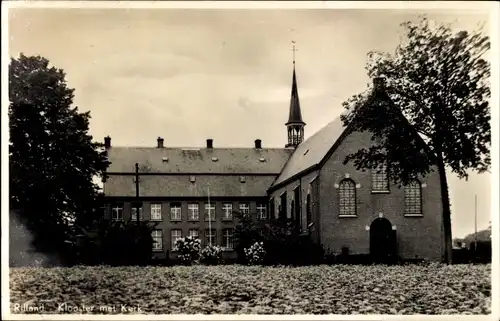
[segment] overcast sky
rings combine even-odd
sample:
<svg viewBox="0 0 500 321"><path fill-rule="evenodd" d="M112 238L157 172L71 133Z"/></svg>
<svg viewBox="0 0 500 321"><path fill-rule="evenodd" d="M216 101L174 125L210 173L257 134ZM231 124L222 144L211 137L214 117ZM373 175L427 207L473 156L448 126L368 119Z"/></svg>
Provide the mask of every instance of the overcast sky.
<svg viewBox="0 0 500 321"><path fill-rule="evenodd" d="M112 136L112 145L156 146L156 137L164 136L166 146L203 147L207 138L214 138L214 146L252 146L255 139L260 138L264 147L283 147L286 142L285 124L288 114L292 69L291 39L297 42L297 73L306 139L341 113L342 102L352 95L365 90L369 81L365 72L366 54L371 50L394 51L402 32L399 23L417 18L423 11L367 10L250 10L88 9L16 9L9 12L10 56L17 57L21 51L27 55L43 55L57 67L65 70L69 86L75 89L75 103L82 110L91 110L91 134L101 142L106 135ZM487 228L490 218L490 174L471 175L468 183L449 175L451 193L453 237L461 237L474 231L474 193L478 194L478 229ZM429 18L442 22L453 22L457 29L475 29L478 23L485 22L489 32L488 15L478 11L447 11L428 12Z"/></svg>

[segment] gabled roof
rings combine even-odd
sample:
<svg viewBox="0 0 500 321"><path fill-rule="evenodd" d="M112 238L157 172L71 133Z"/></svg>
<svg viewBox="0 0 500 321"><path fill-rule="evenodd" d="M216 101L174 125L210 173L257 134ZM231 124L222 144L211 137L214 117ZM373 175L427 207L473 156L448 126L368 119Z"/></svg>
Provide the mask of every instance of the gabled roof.
<svg viewBox="0 0 500 321"><path fill-rule="evenodd" d="M341 136L346 128L339 116L302 143L297 146L293 154L288 161L280 174L271 187L278 185L291 178L295 175L312 167L319 164Z"/></svg>
<svg viewBox="0 0 500 321"><path fill-rule="evenodd" d="M108 158L111 163L108 169L107 173L135 173L135 163L139 163L139 172L156 173L201 173L240 174L271 174L278 175L294 150L282 148L266 148L262 149L250 148L163 148L141 147L110 147L108 151Z"/></svg>
<svg viewBox="0 0 500 321"><path fill-rule="evenodd" d="M195 176L195 181L192 183L190 175L143 175L139 177L139 195L142 197L208 197L210 191L210 197L263 197L267 196L267 190L276 177L276 175L270 176L245 176L245 182L240 181L240 176L235 175L199 176ZM106 196L117 197L134 197L136 192L135 187L135 179L134 175L110 175L104 185L104 192Z"/></svg>

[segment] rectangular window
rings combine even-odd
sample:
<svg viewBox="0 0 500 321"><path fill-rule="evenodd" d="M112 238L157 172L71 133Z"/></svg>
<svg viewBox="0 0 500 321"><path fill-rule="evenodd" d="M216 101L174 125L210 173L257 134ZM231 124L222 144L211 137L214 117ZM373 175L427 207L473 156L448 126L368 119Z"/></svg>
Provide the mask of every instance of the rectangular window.
<svg viewBox="0 0 500 321"><path fill-rule="evenodd" d="M267 218L267 208L265 203L258 203L257 206L257 218L261 220L266 220Z"/></svg>
<svg viewBox="0 0 500 321"><path fill-rule="evenodd" d="M178 221L182 220L181 205L180 203L171 203L170 208L170 216L172 221Z"/></svg>
<svg viewBox="0 0 500 321"><path fill-rule="evenodd" d="M208 220L215 221L215 214L216 216L215 209L215 203L206 203L205 206L205 220L208 221Z"/></svg>
<svg viewBox="0 0 500 321"><path fill-rule="evenodd" d="M111 215L112 213L111 219L114 220L123 220L123 204L115 204L111 209Z"/></svg>
<svg viewBox="0 0 500 321"><path fill-rule="evenodd" d="M226 220L232 220L233 203L223 203L222 205L223 215L223 219Z"/></svg>
<svg viewBox="0 0 500 321"><path fill-rule="evenodd" d="M188 220L193 221L198 221L199 219L199 204L197 203L192 203L188 204Z"/></svg>
<svg viewBox="0 0 500 321"><path fill-rule="evenodd" d="M153 250L157 250L156 251L164 249L163 248L163 231L161 230L153 230L152 232L153 246Z"/></svg>
<svg viewBox="0 0 500 321"><path fill-rule="evenodd" d="M133 221L137 221L137 208L133 205L132 204L131 211L131 220ZM143 210L142 206L140 207L139 208L139 220L142 221L143 219Z"/></svg>
<svg viewBox="0 0 500 321"><path fill-rule="evenodd" d="M249 203L240 203L239 205L239 209L242 215L243 214L249 214L250 212L250 208Z"/></svg>
<svg viewBox="0 0 500 321"><path fill-rule="evenodd" d="M216 242L216 230L214 229L206 229L205 232L205 246L209 246L210 245L214 246L217 245Z"/></svg>
<svg viewBox="0 0 500 321"><path fill-rule="evenodd" d="M171 249L175 251L176 249L176 242L177 240L182 238L182 230L178 229L175 229L171 230Z"/></svg>
<svg viewBox="0 0 500 321"><path fill-rule="evenodd" d="M389 187L387 170L387 166L385 164L380 166L380 167L376 169L372 169L372 191L375 192L389 192Z"/></svg>
<svg viewBox="0 0 500 321"><path fill-rule="evenodd" d="M162 207L160 203L155 203L151 204L151 220L154 221L161 221L162 219Z"/></svg>
<svg viewBox="0 0 500 321"><path fill-rule="evenodd" d="M233 233L233 229L224 229L223 232L223 242L222 246L227 249L233 249L234 247Z"/></svg>
<svg viewBox="0 0 500 321"><path fill-rule="evenodd" d="M198 229L191 229L187 232L189 233L188 236L191 237L195 238L199 238L199 233Z"/></svg>

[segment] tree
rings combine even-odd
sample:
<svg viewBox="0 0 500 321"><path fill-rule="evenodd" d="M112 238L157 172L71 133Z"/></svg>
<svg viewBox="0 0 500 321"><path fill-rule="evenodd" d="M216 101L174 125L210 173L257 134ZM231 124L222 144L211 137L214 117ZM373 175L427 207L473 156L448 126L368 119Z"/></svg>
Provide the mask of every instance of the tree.
<svg viewBox="0 0 500 321"><path fill-rule="evenodd" d="M438 168L441 184L445 246L444 261L451 262L452 249L450 204L446 171L446 166L460 178L467 178L470 171L485 172L490 168L490 112L488 102L490 95L489 81L490 65L485 56L490 46L489 38L478 31L471 32L465 31L453 32L449 25L433 26L424 15L418 23L408 22L402 24L406 32L402 42L392 54L372 52L368 55L369 61L366 68L370 77L384 80L383 88L368 95L364 94L356 95L344 103L347 112L342 121L354 131L371 131L374 142L374 147L362 149L347 156L343 163L353 162L357 169L375 169L386 161L388 177L401 186Z"/></svg>
<svg viewBox="0 0 500 321"><path fill-rule="evenodd" d="M50 66L48 60L39 56L26 56L22 54L16 59L12 58L9 68L9 109L10 143L9 149L10 207L18 211L23 221L34 235L36 249L43 251L56 251L60 250L72 224L89 225L96 215L96 202L98 198L98 186L93 183L93 178L103 174L108 164L102 145L94 142L88 133L90 116L89 112L80 113L77 107L73 107L74 90L68 88L63 70Z"/></svg>
<svg viewBox="0 0 500 321"><path fill-rule="evenodd" d="M234 232L234 241L236 246L235 249L238 256L237 259L239 263L245 263L246 261L244 249L249 247L255 243L263 240L262 229L263 231L263 224L259 224L259 223L255 218L257 214L250 214L242 213L238 211L234 211L233 214L237 221Z"/></svg>

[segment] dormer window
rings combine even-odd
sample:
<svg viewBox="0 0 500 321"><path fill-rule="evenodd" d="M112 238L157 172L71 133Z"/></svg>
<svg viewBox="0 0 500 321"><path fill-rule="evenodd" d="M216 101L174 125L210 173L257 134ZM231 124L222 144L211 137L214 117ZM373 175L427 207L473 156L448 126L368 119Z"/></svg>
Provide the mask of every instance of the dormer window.
<svg viewBox="0 0 500 321"><path fill-rule="evenodd" d="M244 176L240 176L240 183L245 183L246 181L246 177Z"/></svg>
<svg viewBox="0 0 500 321"><path fill-rule="evenodd" d="M168 162L168 157L162 157L162 162Z"/></svg>
<svg viewBox="0 0 500 321"><path fill-rule="evenodd" d="M195 178L195 176L190 176L190 182L193 183L196 181Z"/></svg>
<svg viewBox="0 0 500 321"><path fill-rule="evenodd" d="M262 157L260 158L259 159L260 162L265 162L266 160L266 159Z"/></svg>
<svg viewBox="0 0 500 321"><path fill-rule="evenodd" d="M216 157L212 157L212 161L215 162L219 161L218 160L218 158Z"/></svg>

